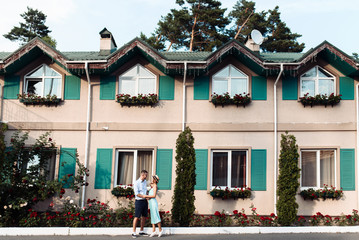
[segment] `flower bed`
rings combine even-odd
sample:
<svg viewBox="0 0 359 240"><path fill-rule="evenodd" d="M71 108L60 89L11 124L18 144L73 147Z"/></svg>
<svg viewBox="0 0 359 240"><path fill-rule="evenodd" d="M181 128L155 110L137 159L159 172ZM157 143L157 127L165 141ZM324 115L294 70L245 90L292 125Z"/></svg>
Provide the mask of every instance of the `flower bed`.
<svg viewBox="0 0 359 240"><path fill-rule="evenodd" d="M25 93L21 94L18 94L17 96L20 102L26 105L56 105L56 106L63 100L55 95L47 95L46 97L42 97L35 94L30 94Z"/></svg>
<svg viewBox="0 0 359 240"><path fill-rule="evenodd" d="M232 105L241 106L245 107L247 105L251 102L251 98L249 96L249 92L247 95L246 93L240 94L235 94L233 98L231 98L228 92L222 95L221 95L214 93L211 96L211 100L210 100L217 108L217 105L222 105L220 106L224 107L224 105Z"/></svg>
<svg viewBox="0 0 359 240"><path fill-rule="evenodd" d="M158 103L158 98L157 94L149 94L147 95L143 94L139 94L136 96L132 96L128 94L117 94L116 97L116 101L121 104L122 108L124 106L132 107L130 106L153 106Z"/></svg>
<svg viewBox="0 0 359 240"><path fill-rule="evenodd" d="M329 199L336 200L340 199L343 195L343 191L340 189L341 190L337 190L335 187L331 186L330 190L327 185L324 185L324 188L315 190L316 189L311 188L304 190L301 191L300 194L303 198L305 200L317 200L320 198L322 198L324 200Z"/></svg>
<svg viewBox="0 0 359 240"><path fill-rule="evenodd" d="M335 94L333 93L328 96L325 94L320 94L313 96L309 96L309 93L306 93L304 96L299 98L299 101L303 104L304 108L305 106L309 106L313 107L313 105L323 105L326 107L327 105L331 105L332 107L337 104L341 101L341 94L337 95L333 95Z"/></svg>
<svg viewBox="0 0 359 240"><path fill-rule="evenodd" d="M227 199L231 198L236 199L240 198L243 199L250 198L251 196L251 189L247 187L242 188L238 188L230 189L227 187L223 190L219 187L216 186L216 187L211 190L210 193L210 195L214 198L212 199L219 198L220 198L224 200Z"/></svg>
<svg viewBox="0 0 359 240"><path fill-rule="evenodd" d="M134 191L132 185L133 184L128 184L130 185L121 185L114 188L111 192L112 194L118 198L120 197L124 197L131 200L133 197L134 199Z"/></svg>

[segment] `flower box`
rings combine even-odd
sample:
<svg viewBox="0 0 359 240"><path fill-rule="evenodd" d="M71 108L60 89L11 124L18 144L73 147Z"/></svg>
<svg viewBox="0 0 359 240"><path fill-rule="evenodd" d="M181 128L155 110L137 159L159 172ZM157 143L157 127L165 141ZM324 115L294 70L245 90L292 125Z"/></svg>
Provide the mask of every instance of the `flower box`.
<svg viewBox="0 0 359 240"><path fill-rule="evenodd" d="M62 99L57 97L56 95L47 95L46 97L42 97L35 94L31 94L23 93L24 94L19 94L17 95L20 102L26 105L46 105L48 106L53 105L57 106L58 104L62 102Z"/></svg>
<svg viewBox="0 0 359 240"><path fill-rule="evenodd" d="M309 106L313 107L313 105L323 105L326 107L328 106L326 105L331 105L332 107L337 104L341 101L341 94L337 95L333 95L335 94L333 93L328 96L325 94L320 94L313 96L309 96L309 93L306 93L304 96L299 98L299 101L303 104L304 108L305 106Z"/></svg>
<svg viewBox="0 0 359 240"><path fill-rule="evenodd" d="M210 195L214 198L212 199L218 198L222 198L222 200L226 200L227 199L232 198L235 200L239 198L243 199L250 198L251 196L251 189L246 187L242 188L238 188L230 189L227 187L223 190L222 191L221 187L215 187L210 191Z"/></svg>
<svg viewBox="0 0 359 240"><path fill-rule="evenodd" d="M133 184L128 184L130 185L121 185L114 188L111 192L112 194L118 198L121 197L123 197L131 200L131 199L135 197L134 195L134 191L132 185Z"/></svg>
<svg viewBox="0 0 359 240"><path fill-rule="evenodd" d="M231 97L230 96L228 92L226 94L220 95L215 93L211 95L211 100L210 100L217 108L217 105L222 105L220 106L224 107L224 105L236 105L237 107L241 106L245 107L247 105L251 102L251 98L249 96L249 92L247 95L246 93L240 94L235 94L233 98Z"/></svg>
<svg viewBox="0 0 359 240"><path fill-rule="evenodd" d="M158 98L157 94L151 94L145 95L147 94L139 94L136 96L132 96L128 94L117 94L116 97L116 101L121 104L122 108L124 106L132 107L130 106L151 106L151 107L158 103Z"/></svg>
<svg viewBox="0 0 359 240"><path fill-rule="evenodd" d="M323 189L316 189L311 188L304 190L301 191L300 194L303 198L305 200L317 200L320 198L322 198L324 200L329 199L336 200L340 199L343 195L343 191L340 189L341 190L336 190L335 187L331 187L330 189L325 185Z"/></svg>

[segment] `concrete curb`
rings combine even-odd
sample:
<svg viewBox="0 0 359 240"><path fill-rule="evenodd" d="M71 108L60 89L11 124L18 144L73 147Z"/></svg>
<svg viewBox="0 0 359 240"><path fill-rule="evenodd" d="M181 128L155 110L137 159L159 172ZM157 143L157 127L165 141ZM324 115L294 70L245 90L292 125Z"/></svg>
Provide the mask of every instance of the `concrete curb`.
<svg viewBox="0 0 359 240"><path fill-rule="evenodd" d="M324 226L316 227L311 226L309 227L167 227L163 228L166 235L189 234L200 234L204 235L211 234L259 234L302 233L359 233L359 226L347 226L343 227L337 226ZM18 228L0 228L0 236L48 236L55 235L68 236L91 235L108 235L112 236L123 235L130 235L132 232L132 228L127 227L119 228L80 228L58 227L50 228L52 227L35 228ZM151 233L151 228L144 228L147 233Z"/></svg>

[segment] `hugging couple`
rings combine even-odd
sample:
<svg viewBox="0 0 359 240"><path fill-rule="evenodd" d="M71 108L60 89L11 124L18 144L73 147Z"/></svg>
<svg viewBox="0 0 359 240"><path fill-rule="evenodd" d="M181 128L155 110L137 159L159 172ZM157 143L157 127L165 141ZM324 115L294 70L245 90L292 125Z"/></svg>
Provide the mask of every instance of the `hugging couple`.
<svg viewBox="0 0 359 240"><path fill-rule="evenodd" d="M153 232L148 237L153 237L157 234L156 231L155 224L157 224L159 230L158 237L161 237L163 233L161 226L161 219L159 213L158 204L156 199L157 191L158 190L157 185L159 181L159 177L156 175L152 176L150 186L151 184L151 188L147 196L147 182L146 180L148 173L146 170L142 170L139 179L135 182L134 186L135 200L135 217L133 221L133 230L132 237L135 238L139 235L136 234L136 228L139 218L140 220L140 226L141 226L139 234L141 236L148 236L148 234L143 231L146 219L148 215L148 204L150 208L151 219L151 223L153 228Z"/></svg>

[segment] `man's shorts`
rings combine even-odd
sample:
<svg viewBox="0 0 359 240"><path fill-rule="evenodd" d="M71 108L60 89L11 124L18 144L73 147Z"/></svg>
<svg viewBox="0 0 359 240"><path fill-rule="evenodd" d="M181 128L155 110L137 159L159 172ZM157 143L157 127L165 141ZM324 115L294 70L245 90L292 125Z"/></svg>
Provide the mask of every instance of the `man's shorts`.
<svg viewBox="0 0 359 240"><path fill-rule="evenodd" d="M148 216L148 201L146 200L135 200L135 217L140 218L141 216L146 217Z"/></svg>

